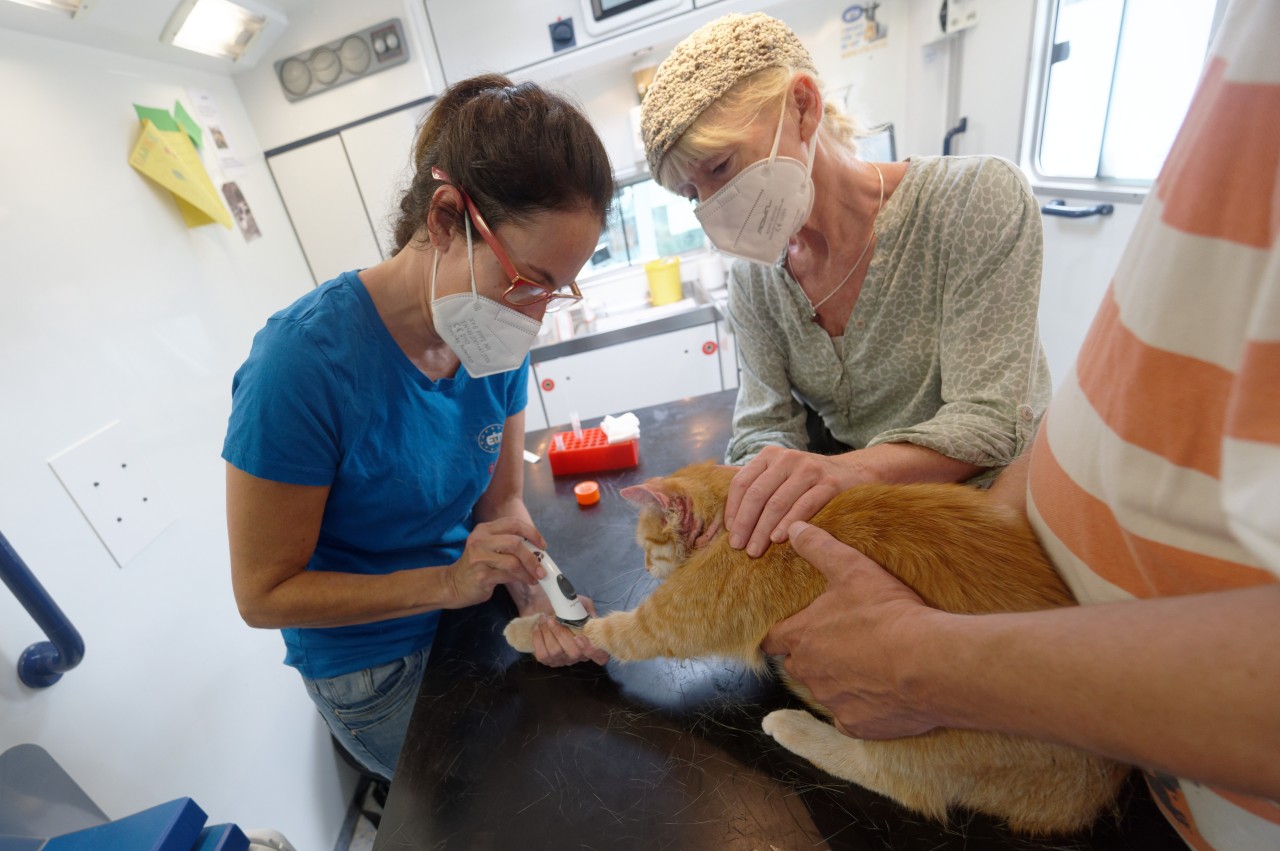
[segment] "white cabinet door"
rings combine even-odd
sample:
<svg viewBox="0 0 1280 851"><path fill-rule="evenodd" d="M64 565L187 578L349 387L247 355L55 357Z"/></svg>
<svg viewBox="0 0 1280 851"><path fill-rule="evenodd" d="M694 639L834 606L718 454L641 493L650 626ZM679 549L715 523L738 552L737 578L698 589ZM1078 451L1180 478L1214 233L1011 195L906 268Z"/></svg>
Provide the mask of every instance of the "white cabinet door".
<svg viewBox="0 0 1280 851"><path fill-rule="evenodd" d="M1055 390L1072 366L1135 226L1141 206L1129 203L1114 203L1114 214L1076 219L1043 215L1044 237L1044 271L1041 287L1039 314L1041 340L1047 356ZM1098 202L1068 199L1067 205L1088 206ZM1038 195L1037 200L1042 204L1061 195Z"/></svg>
<svg viewBox="0 0 1280 851"><path fill-rule="evenodd" d="M329 280L345 270L374 266L381 261L381 254L340 137L334 136L270 157L268 163L317 285Z"/></svg>
<svg viewBox="0 0 1280 851"><path fill-rule="evenodd" d="M404 109L342 131L341 136L350 165L384 259L390 257L394 246L393 238L395 224L399 217L399 203L413 176L413 145L418 124L427 109L426 105Z"/></svg>
<svg viewBox="0 0 1280 851"><path fill-rule="evenodd" d="M505 73L552 57L556 53L551 38L550 25L561 19L574 19L577 44L583 44L582 4L577 0L540 0L536 3L520 0L425 0L425 6L447 83L451 84L476 74L490 72Z"/></svg>
<svg viewBox="0 0 1280 851"><path fill-rule="evenodd" d="M525 432L547 428L548 422L543 407L541 397L539 392L537 378L532 368L528 371L527 406L525 412Z"/></svg>
<svg viewBox="0 0 1280 851"><path fill-rule="evenodd" d="M548 423L553 426L568 424L574 411L583 421L607 415L616 415L638 408L722 390L720 354L715 322L702 325L643 338L534 364Z"/></svg>

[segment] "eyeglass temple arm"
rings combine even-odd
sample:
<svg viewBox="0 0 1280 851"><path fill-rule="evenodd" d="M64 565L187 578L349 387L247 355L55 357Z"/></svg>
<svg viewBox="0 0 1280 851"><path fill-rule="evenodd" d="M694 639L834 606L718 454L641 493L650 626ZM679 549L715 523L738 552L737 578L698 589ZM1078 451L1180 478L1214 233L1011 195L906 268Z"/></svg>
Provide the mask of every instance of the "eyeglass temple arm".
<svg viewBox="0 0 1280 851"><path fill-rule="evenodd" d="M432 167L432 175L437 179L445 182L458 191L461 196L474 224L484 240L491 245L500 245L495 235L466 191L456 184L448 174L438 167ZM504 250L494 251L504 271L513 282L520 276Z"/></svg>

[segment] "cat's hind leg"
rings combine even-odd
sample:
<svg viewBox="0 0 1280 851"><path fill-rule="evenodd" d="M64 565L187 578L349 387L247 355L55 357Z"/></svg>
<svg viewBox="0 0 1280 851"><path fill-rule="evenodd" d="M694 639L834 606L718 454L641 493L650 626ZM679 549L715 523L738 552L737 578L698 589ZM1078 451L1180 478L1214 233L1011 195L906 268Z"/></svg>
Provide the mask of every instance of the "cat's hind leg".
<svg viewBox="0 0 1280 851"><path fill-rule="evenodd" d="M886 759L887 754L882 742L869 742L844 735L834 726L802 710L785 709L771 712L763 719L762 728L780 744L828 773L890 798L910 809L942 823L946 823L950 797L924 775L906 782Z"/></svg>

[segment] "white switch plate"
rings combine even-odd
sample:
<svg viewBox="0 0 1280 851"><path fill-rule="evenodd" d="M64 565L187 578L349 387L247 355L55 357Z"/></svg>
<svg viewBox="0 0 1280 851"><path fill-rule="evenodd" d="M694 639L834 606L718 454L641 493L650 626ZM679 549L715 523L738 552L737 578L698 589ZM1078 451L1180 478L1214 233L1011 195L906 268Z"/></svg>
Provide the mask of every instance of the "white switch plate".
<svg viewBox="0 0 1280 851"><path fill-rule="evenodd" d="M47 462L119 566L124 567L175 520L168 502L161 493L127 430L117 420L55 456Z"/></svg>

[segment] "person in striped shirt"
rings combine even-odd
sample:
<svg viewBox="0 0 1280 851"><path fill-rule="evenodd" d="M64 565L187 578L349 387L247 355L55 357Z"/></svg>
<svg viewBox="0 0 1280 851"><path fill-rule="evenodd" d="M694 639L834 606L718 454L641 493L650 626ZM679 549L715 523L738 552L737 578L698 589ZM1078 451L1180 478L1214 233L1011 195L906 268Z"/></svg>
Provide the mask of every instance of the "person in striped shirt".
<svg viewBox="0 0 1280 851"><path fill-rule="evenodd" d="M963 617L933 610L867 558L802 522L789 529L794 547L828 576L828 591L808 608L775 628L765 643L854 736L880 738L919 733L938 726L1000 730L1078 746L1141 766L1157 802L1188 845L1196 849L1280 849L1280 369L1280 57L1268 40L1280 30L1280 3L1238 0L1224 19L1189 110L1074 367L1057 392L1030 452L1010 466L992 488L993 496L1024 508L1046 550L1083 605L1049 612Z"/></svg>

